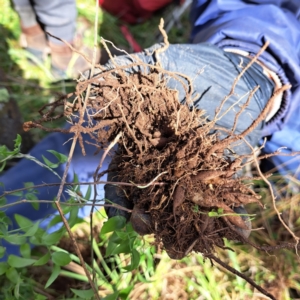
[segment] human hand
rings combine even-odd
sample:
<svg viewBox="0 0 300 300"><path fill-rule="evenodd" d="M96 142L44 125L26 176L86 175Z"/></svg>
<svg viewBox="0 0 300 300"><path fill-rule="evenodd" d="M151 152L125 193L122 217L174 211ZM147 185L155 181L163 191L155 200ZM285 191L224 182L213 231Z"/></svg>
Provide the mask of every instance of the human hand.
<svg viewBox="0 0 300 300"><path fill-rule="evenodd" d="M168 71L177 74L181 80L185 81L187 76L192 79L192 83L194 106L199 109L204 110L209 120L214 120L216 112L222 101L226 95L231 94L218 112L221 117L217 118L216 123L217 127L228 129L220 132L220 138L223 139L227 136L225 132L231 131L235 117L241 106L247 102L247 96L258 83L264 87L261 91L250 100L249 103L241 113L234 127L233 134L237 134L242 132L250 126L255 118L257 118L271 96L273 86L269 80L262 72L262 68L258 65L250 68L236 84L234 92L231 92L231 87L235 79L244 68L239 68L241 57L234 54L226 53L219 49L210 45L205 44L203 45L176 45L170 46L163 52L154 52L158 49L157 45L143 53L131 56L123 56L115 58L106 65L106 69L113 69L123 65L128 73L132 73L146 68L145 63L148 65L149 71L152 66L166 70L165 74L169 80L167 84L170 89L177 90L179 101L184 104L186 92L176 79L168 75ZM126 198L120 187L110 184L106 186L106 198L125 207L133 208L131 219L134 228L141 234L149 233L149 229L154 227L149 216L146 212L135 209L133 202ZM262 125L261 123L252 133L245 137L251 145L256 145L260 136L260 132ZM251 152L251 149L241 141L233 148L235 153L242 155ZM243 216L244 225L240 232L245 238L249 235L250 224L248 216ZM131 216L113 207L107 209L109 217L118 214L125 214L128 220ZM243 206L233 207L233 211L239 214L247 214ZM118 181L118 174L113 174L110 178L114 181ZM140 228L142 223L144 228ZM243 59L247 62L247 58ZM140 66L142 62L144 65Z"/></svg>

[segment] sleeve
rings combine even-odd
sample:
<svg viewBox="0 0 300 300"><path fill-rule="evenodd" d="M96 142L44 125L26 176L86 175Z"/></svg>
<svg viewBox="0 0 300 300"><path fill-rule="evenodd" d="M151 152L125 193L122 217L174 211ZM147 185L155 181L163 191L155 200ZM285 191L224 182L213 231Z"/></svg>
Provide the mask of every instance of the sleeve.
<svg viewBox="0 0 300 300"><path fill-rule="evenodd" d="M299 105L300 99L293 96L298 93L300 79L300 2L295 0L286 1L274 0L269 1L263 0L259 1L225 0L215 0L209 1L199 0L193 2L191 12L191 19L193 26L191 38L194 43L207 42L214 44L221 48L228 50L241 50L246 51L252 55L256 54L267 40L270 44L268 48L261 56L260 59L269 69L277 74L283 84L291 83L292 87L291 91L286 93L284 100L280 109L276 116L267 124L264 131L264 135L270 135L274 132L281 129L290 117L291 112Z"/></svg>
<svg viewBox="0 0 300 300"><path fill-rule="evenodd" d="M215 0L209 1L200 0L192 2L191 19L193 26L191 38L194 43L209 42L225 50L244 50L254 56L267 40L271 44L259 59L271 70L277 74L283 84L291 83L292 89L284 94L281 107L277 114L266 124L263 130L263 136L269 136L264 151L270 154L280 148L286 147L281 151L289 154L299 150L300 128L299 112L300 102L300 21L300 2L296 0L258 0L254 1L244 0ZM275 166L281 175L289 174L299 179L299 155L294 157L282 156L271 157L268 161L268 170Z"/></svg>
<svg viewBox="0 0 300 300"><path fill-rule="evenodd" d="M0 176L0 195L7 191L13 191L24 187L24 183L30 182L34 185L49 184L43 187L35 188L37 198L40 200L54 201L59 189L59 185L50 185L56 183L60 183L61 179L47 169L28 159L22 159L21 161ZM11 223L8 230L14 230L19 228L15 220L15 214L21 215L33 221L40 220L40 227L50 233L60 229L63 223L59 223L49 229L49 223L58 212L51 203L39 203L39 209L34 209L31 203L20 203L1 210L0 211L5 211L6 216L10 219ZM67 177L66 182L72 182L74 178L74 174L76 174L79 182L93 182L93 175L100 161L103 151L101 151L96 155L94 155L96 148L92 145L85 143L86 156L83 156L80 147L77 142ZM68 156L72 142L72 134L67 135L62 133L51 133L35 146L29 154L43 163L43 156L55 163L55 157L46 150L52 149L67 156ZM0 237L0 245L6 247L6 255L0 261L5 261L8 255L12 254L19 255L19 246L8 243ZM13 204L22 199L26 198L26 190L23 197L14 195L10 195L6 196L7 204ZM90 214L91 206L82 206L79 210L78 217L83 218ZM104 188L101 184L97 186L98 200L104 199ZM53 170L62 178L65 168L65 164L62 164ZM60 200L63 201L70 198L66 190L69 186L65 186ZM111 159L107 157L100 172L107 169ZM87 191L88 185L82 185L79 189L84 196ZM106 182L106 174L100 179ZM93 199L93 187L92 191L90 199ZM84 142L88 141L87 137Z"/></svg>

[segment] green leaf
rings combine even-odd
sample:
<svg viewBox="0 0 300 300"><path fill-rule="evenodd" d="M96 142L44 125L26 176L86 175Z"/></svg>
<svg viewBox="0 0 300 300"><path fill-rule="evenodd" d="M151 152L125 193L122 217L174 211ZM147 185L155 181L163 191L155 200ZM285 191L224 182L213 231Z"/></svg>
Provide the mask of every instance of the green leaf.
<svg viewBox="0 0 300 300"><path fill-rule="evenodd" d="M37 196L36 195L36 194L29 192L31 193L27 193L26 192L25 197L27 200L32 200L30 201L34 200L38 200Z"/></svg>
<svg viewBox="0 0 300 300"><path fill-rule="evenodd" d="M21 229L25 231L32 226L32 221L25 217L21 215L17 214L15 214L14 217L17 223Z"/></svg>
<svg viewBox="0 0 300 300"><path fill-rule="evenodd" d="M7 199L5 197L1 197L0 200L0 207L6 204L7 204ZM0 171L1 173L1 169Z"/></svg>
<svg viewBox="0 0 300 300"><path fill-rule="evenodd" d="M36 210L39 210L40 204L39 202L31 202L32 207Z"/></svg>
<svg viewBox="0 0 300 300"><path fill-rule="evenodd" d="M79 290L71 288L71 290L75 295L80 297L82 299L94 299L94 293L92 289L86 290Z"/></svg>
<svg viewBox="0 0 300 300"><path fill-rule="evenodd" d="M43 154L42 157L46 165L51 168L57 168L59 165L59 163L53 163L47 159Z"/></svg>
<svg viewBox="0 0 300 300"><path fill-rule="evenodd" d="M105 222L101 230L101 234L106 234L106 233L122 229L125 225L126 224L126 220L125 217L119 216L115 216L109 219L109 220Z"/></svg>
<svg viewBox="0 0 300 300"><path fill-rule="evenodd" d="M1 219L2 223L9 224L7 225L12 225L13 224L11 220L8 216L5 215L1 218L2 220Z"/></svg>
<svg viewBox="0 0 300 300"><path fill-rule="evenodd" d="M71 261L70 255L67 253L60 251L56 252L55 251L52 255L52 260L55 264L60 266L64 266L70 263Z"/></svg>
<svg viewBox="0 0 300 300"><path fill-rule="evenodd" d="M79 218L78 217L79 206L75 206L70 210L70 214L68 220L69 226L72 227L76 224Z"/></svg>
<svg viewBox="0 0 300 300"><path fill-rule="evenodd" d="M219 216L218 212L212 211L208 213L208 216L211 217L219 217Z"/></svg>
<svg viewBox="0 0 300 300"><path fill-rule="evenodd" d="M84 195L84 199L89 200L90 200L92 188L89 184L85 197Z"/></svg>
<svg viewBox="0 0 300 300"><path fill-rule="evenodd" d="M31 244L36 245L44 245L44 243L42 241L42 237L44 236L45 232L46 231L41 228L38 228L37 233L36 231L35 235L29 237L29 240Z"/></svg>
<svg viewBox="0 0 300 300"><path fill-rule="evenodd" d="M132 239L134 239L139 235L135 232L130 232L124 231L126 232L121 231L117 231L115 232L117 236L123 240Z"/></svg>
<svg viewBox="0 0 300 300"><path fill-rule="evenodd" d="M140 261L140 256L139 252L135 249L133 249L131 255L131 264L128 266L123 268L128 271L132 271L138 268Z"/></svg>
<svg viewBox="0 0 300 300"><path fill-rule="evenodd" d="M129 299L128 298L130 293L134 286L132 285L129 286L119 291L119 293L118 297L123 300Z"/></svg>
<svg viewBox="0 0 300 300"><path fill-rule="evenodd" d="M16 268L22 268L31 265L37 261L35 259L25 258L20 257L15 255L9 255L8 260L9 261L7 261L10 266Z"/></svg>
<svg viewBox="0 0 300 300"><path fill-rule="evenodd" d="M131 247L129 242L124 242L121 244L109 243L106 249L106 253L105 256L108 257L108 256L123 253L130 253L132 248Z"/></svg>
<svg viewBox="0 0 300 300"><path fill-rule="evenodd" d="M38 259L34 264L34 266L39 266L44 265L50 260L51 256L49 252L47 253L43 256Z"/></svg>
<svg viewBox="0 0 300 300"><path fill-rule="evenodd" d="M26 231L24 235L28 237L34 236L37 232L39 228L40 222L38 221L34 223L33 226L32 226Z"/></svg>
<svg viewBox="0 0 300 300"><path fill-rule="evenodd" d="M2 246L0 246L0 257L1 259L4 255L6 251L6 248Z"/></svg>
<svg viewBox="0 0 300 300"><path fill-rule="evenodd" d="M6 161L2 162L2 165L0 165L0 173L3 171L6 165Z"/></svg>
<svg viewBox="0 0 300 300"><path fill-rule="evenodd" d="M219 215L223 214L224 212L223 208L218 208L217 212L218 212Z"/></svg>
<svg viewBox="0 0 300 300"><path fill-rule="evenodd" d="M20 147L22 142L22 138L21 135L17 134L17 138L13 141L15 141L14 147L14 151L20 151Z"/></svg>
<svg viewBox="0 0 300 300"><path fill-rule="evenodd" d="M29 188L34 186L34 183L32 182L25 182L24 185L24 187Z"/></svg>
<svg viewBox="0 0 300 300"><path fill-rule="evenodd" d="M7 235L8 229L8 225L5 223L6 224L0 223L0 235Z"/></svg>
<svg viewBox="0 0 300 300"><path fill-rule="evenodd" d="M10 96L8 90L6 88L2 87L0 89L0 102L4 103L8 103L9 101Z"/></svg>
<svg viewBox="0 0 300 300"><path fill-rule="evenodd" d="M56 265L54 265L51 275L47 282L45 286L45 288L48 288L56 279L59 275L61 268L60 270L60 266Z"/></svg>
<svg viewBox="0 0 300 300"><path fill-rule="evenodd" d="M4 274L7 270L9 267L10 266L6 263L8 262L0 262L0 276Z"/></svg>
<svg viewBox="0 0 300 300"><path fill-rule="evenodd" d="M60 215L57 215L53 217L49 223L48 222L47 228L50 228L55 225L63 221L62 220L62 219Z"/></svg>
<svg viewBox="0 0 300 300"><path fill-rule="evenodd" d="M23 192L21 191L16 191L16 192L9 194L17 197L22 197L23 196Z"/></svg>
<svg viewBox="0 0 300 300"><path fill-rule="evenodd" d="M101 299L104 300L117 300L119 293L120 292L116 292L114 293L109 295Z"/></svg>
<svg viewBox="0 0 300 300"><path fill-rule="evenodd" d="M8 242L15 245L21 245L25 243L26 243L26 237L23 235L16 234L14 235L5 236L4 239Z"/></svg>
<svg viewBox="0 0 300 300"><path fill-rule="evenodd" d="M46 150L49 152L53 154L58 160L61 164L64 163L66 163L68 161L68 157L65 155L58 152L54 150Z"/></svg>
<svg viewBox="0 0 300 300"><path fill-rule="evenodd" d="M21 255L25 258L30 258L31 254L31 248L29 244L27 243L24 244L20 246L20 251Z"/></svg>
<svg viewBox="0 0 300 300"><path fill-rule="evenodd" d="M42 243L44 243L46 245L53 245L59 242L59 241L63 235L64 233L61 231L57 231L50 234L46 233L42 236Z"/></svg>
<svg viewBox="0 0 300 300"><path fill-rule="evenodd" d="M19 280L19 274L16 270L15 268L9 268L6 272L6 277L12 282L16 284Z"/></svg>

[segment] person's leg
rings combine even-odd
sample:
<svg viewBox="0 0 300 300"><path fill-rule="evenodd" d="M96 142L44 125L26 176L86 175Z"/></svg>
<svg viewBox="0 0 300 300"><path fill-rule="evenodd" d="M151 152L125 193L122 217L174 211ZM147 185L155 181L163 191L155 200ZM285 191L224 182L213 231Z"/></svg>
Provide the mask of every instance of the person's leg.
<svg viewBox="0 0 300 300"><path fill-rule="evenodd" d="M87 47L75 45L74 43L76 28L77 9L75 0L66 0L62 1L58 0L49 1L39 0L13 0L16 10L20 17L23 34L26 38L22 46L41 59L43 58L46 40L44 31L48 32L54 36L64 40L72 45L78 50L87 56L92 58L92 50ZM50 49L47 53L51 52L52 73L58 79L70 77L76 77L82 72L88 70L91 66L82 56L75 53L64 43L48 34L47 38L49 47L45 49ZM32 35L37 42L32 44L31 40ZM42 30L38 23L42 24L43 30ZM41 39L44 39L43 44Z"/></svg>
<svg viewBox="0 0 300 300"><path fill-rule="evenodd" d="M74 0L63 0L65 1L57 0L48 1L40 0L32 0L34 10L36 14L38 21L42 23L45 27L45 31L57 37L65 40L68 42L72 43L73 41L76 29L76 20L77 16L76 1ZM58 40L49 36L48 37L50 44L59 45L64 46L64 44Z"/></svg>
<svg viewBox="0 0 300 300"><path fill-rule="evenodd" d="M32 5L29 0L13 0L14 7L19 16L20 20L22 33L21 32L20 43L22 47L27 49L30 53L40 61L44 60L46 56L51 52L48 46L45 34L39 23L38 23L36 14Z"/></svg>

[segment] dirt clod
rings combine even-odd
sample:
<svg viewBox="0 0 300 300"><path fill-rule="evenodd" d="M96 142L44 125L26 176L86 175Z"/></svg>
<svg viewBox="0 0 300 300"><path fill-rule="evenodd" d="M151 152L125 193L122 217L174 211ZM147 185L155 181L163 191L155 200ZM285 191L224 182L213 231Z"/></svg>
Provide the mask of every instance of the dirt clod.
<svg viewBox="0 0 300 300"><path fill-rule="evenodd" d="M241 168L243 157L234 162L224 156L224 151L230 147L230 138L227 143L220 141L217 133L211 134L215 124L206 120L205 112L195 109L188 100L190 94L186 95L186 104L179 103L177 91L168 89L166 76L160 68L156 68L146 75L140 72L125 74L122 68L117 68L113 71L106 71L91 79L79 83L77 89L82 93L86 90L88 83L92 83L91 96L87 106L93 113L93 119L97 121L93 131L96 142L102 147L107 147L121 132L121 137L118 141L118 151L115 157L117 164L118 182L132 183L132 186L122 186L125 195L134 205L131 220L136 231L142 235L154 232L158 243L162 241L170 257L178 259L183 257L193 250L206 254L213 252L215 246L224 247L223 238L239 240L240 235L236 228L249 229L241 217L234 213L233 208L240 205L258 201L239 178L233 179L232 175ZM207 157L207 155L213 147L218 150ZM217 211L218 215L209 214Z"/></svg>

